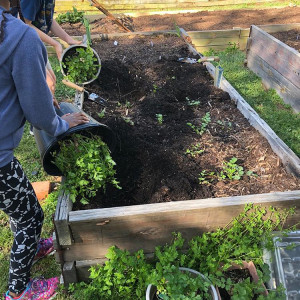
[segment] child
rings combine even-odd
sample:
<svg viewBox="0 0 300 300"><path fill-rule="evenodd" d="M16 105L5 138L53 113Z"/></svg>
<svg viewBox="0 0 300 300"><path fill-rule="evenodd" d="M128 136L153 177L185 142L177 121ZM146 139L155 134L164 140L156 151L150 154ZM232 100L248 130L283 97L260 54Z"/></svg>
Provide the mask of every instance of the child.
<svg viewBox="0 0 300 300"><path fill-rule="evenodd" d="M4 300L19 299L25 300L34 299L52 299L58 284L58 278L45 279L39 278L30 280L30 270L34 260L46 254L51 247L51 241L40 240L41 229L43 222L43 213L32 187L22 169L20 164L13 154L13 150L17 147L22 137L25 121L27 120L37 128L47 131L50 135L57 136L74 126L88 122L88 118L82 113L68 114L60 117L56 114L52 103L53 99L46 82L46 74L47 52L36 31L10 15L10 4L14 1L0 0L0 124L1 128L0 133L0 208L11 218L14 230L14 242L11 250L8 289Z"/></svg>

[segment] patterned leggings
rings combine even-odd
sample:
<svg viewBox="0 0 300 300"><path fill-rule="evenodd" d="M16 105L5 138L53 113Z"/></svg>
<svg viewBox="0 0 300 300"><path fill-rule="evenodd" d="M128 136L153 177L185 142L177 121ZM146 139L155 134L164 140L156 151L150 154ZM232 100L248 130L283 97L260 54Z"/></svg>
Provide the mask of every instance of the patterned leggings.
<svg viewBox="0 0 300 300"><path fill-rule="evenodd" d="M11 226L14 232L14 241L11 251L9 275L9 291L17 294L22 292L25 288L30 279L30 271L37 248L37 243L39 240L44 217L43 212L33 189L18 161L15 157L10 163L0 168L0 209L4 211L11 219Z"/></svg>

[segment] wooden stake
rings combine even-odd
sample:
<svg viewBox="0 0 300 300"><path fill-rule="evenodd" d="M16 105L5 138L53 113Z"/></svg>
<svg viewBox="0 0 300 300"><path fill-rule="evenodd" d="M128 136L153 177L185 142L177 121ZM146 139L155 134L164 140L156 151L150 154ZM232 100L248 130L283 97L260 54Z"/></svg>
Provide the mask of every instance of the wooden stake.
<svg viewBox="0 0 300 300"><path fill-rule="evenodd" d="M106 9L105 9L103 5L101 5L98 1L94 0L89 0L92 4L95 7L105 14L105 15L111 19L118 25L128 32L133 32L125 26L112 14Z"/></svg>

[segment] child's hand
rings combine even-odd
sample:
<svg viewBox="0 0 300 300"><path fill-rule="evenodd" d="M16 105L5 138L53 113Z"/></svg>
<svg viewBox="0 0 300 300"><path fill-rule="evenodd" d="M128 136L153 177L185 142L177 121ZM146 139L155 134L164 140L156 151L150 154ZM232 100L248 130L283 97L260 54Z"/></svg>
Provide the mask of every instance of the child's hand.
<svg viewBox="0 0 300 300"><path fill-rule="evenodd" d="M69 113L62 116L61 118L68 122L69 126L69 128L71 128L78 125L87 123L89 122L89 118L83 113L81 112L77 112L79 113Z"/></svg>

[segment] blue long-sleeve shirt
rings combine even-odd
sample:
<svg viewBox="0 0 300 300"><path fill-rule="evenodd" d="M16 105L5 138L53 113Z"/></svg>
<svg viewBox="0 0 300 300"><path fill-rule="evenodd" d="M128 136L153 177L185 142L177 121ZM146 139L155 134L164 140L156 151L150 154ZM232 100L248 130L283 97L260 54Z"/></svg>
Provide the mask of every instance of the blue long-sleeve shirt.
<svg viewBox="0 0 300 300"><path fill-rule="evenodd" d="M43 129L52 136L57 136L65 132L69 127L68 123L59 117L56 113L53 106L53 99L46 82L45 66L47 61L47 53L45 48L34 29L25 24L9 14L5 14L7 18L4 33L4 40L0 45L0 167L9 163L13 158L13 151L18 145L21 139L23 132L25 120L27 120L34 126L39 129ZM0 23L2 20L2 11L5 9L0 6Z"/></svg>

